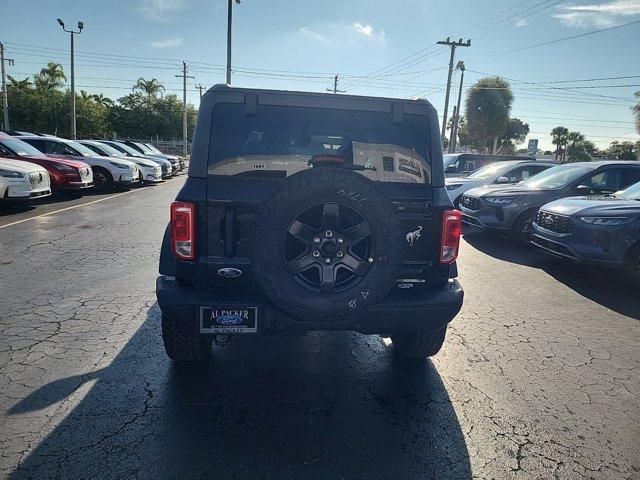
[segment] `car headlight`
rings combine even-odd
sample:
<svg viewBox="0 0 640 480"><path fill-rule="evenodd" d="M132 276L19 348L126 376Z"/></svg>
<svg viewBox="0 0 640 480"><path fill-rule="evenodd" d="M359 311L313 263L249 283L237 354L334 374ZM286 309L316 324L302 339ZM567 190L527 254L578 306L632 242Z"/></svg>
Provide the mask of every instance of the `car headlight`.
<svg viewBox="0 0 640 480"><path fill-rule="evenodd" d="M4 177L15 178L21 178L23 177L22 173L15 171L0 169L0 176Z"/></svg>
<svg viewBox="0 0 640 480"><path fill-rule="evenodd" d="M122 169L129 169L130 167L130 166L126 164L122 164L117 162L109 162L109 163L117 168Z"/></svg>
<svg viewBox="0 0 640 480"><path fill-rule="evenodd" d="M462 186L462 184L448 184L450 185L445 185L446 190L450 191L453 190L454 190Z"/></svg>
<svg viewBox="0 0 640 480"><path fill-rule="evenodd" d="M77 173L75 169L74 168L64 164L55 164L52 166L58 170L65 173Z"/></svg>
<svg viewBox="0 0 640 480"><path fill-rule="evenodd" d="M590 224L599 225L614 226L623 225L632 221L634 219L631 217L580 217L580 220L586 223Z"/></svg>
<svg viewBox="0 0 640 480"><path fill-rule="evenodd" d="M483 199L490 203L499 205L503 205L511 203L514 201L515 197L511 196L496 196L494 197L486 197Z"/></svg>

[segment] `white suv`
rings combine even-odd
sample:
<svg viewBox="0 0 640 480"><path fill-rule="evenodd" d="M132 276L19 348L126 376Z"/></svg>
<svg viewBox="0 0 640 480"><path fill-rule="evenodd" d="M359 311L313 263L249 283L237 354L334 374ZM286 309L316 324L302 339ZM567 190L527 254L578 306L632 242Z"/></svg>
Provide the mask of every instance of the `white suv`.
<svg viewBox="0 0 640 480"><path fill-rule="evenodd" d="M101 191L110 191L115 185L124 186L131 185L139 180L140 174L138 166L134 163L124 159L99 156L93 151L77 142L55 137L27 136L21 136L20 140L28 143L49 156L71 157L85 162L91 166L93 171L94 189Z"/></svg>
<svg viewBox="0 0 640 480"><path fill-rule="evenodd" d="M450 178L445 178L445 186L451 200L456 208L459 208L459 203L463 194L469 190L476 187L492 184L515 184L553 166L555 164L535 161L500 161L489 164L464 177Z"/></svg>
<svg viewBox="0 0 640 480"><path fill-rule="evenodd" d="M10 159L0 158L0 202L11 200L24 200L51 195L50 177L47 171L41 166L31 163L23 161Z"/></svg>

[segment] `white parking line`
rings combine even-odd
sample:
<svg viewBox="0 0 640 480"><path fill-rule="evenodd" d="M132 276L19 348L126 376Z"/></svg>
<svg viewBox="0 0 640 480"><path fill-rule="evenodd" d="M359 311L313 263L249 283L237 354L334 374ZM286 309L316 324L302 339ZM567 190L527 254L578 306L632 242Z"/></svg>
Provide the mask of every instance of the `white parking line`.
<svg viewBox="0 0 640 480"><path fill-rule="evenodd" d="M142 191L144 189L138 188L124 192L116 194L89 202L71 206L25 219L20 220L4 225L0 226L0 229L2 229L29 221L66 211L90 205L94 204L121 196L133 193L138 191Z"/></svg>

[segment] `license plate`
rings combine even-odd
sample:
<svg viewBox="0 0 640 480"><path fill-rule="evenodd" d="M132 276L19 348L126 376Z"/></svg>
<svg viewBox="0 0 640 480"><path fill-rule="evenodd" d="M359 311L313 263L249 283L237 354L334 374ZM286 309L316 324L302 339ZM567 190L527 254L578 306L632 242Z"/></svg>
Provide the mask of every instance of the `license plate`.
<svg viewBox="0 0 640 480"><path fill-rule="evenodd" d="M258 311L257 307L241 307L235 306L231 307L223 306L214 306L210 307L200 307L200 333L232 334L257 333L257 323Z"/></svg>

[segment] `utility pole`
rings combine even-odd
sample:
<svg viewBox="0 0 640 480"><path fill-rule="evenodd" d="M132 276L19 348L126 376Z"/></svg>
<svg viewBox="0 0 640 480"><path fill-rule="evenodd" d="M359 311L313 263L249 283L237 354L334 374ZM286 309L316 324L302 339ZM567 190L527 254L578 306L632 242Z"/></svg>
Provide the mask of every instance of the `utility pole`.
<svg viewBox="0 0 640 480"><path fill-rule="evenodd" d="M84 25L82 21L77 22L78 31L70 30L66 29L63 21L58 18L57 21L62 28L64 32L69 33L71 38L70 46L71 54L70 53L71 61L71 136L74 141L76 138L76 110L75 87L75 76L74 53L74 35L77 35L81 33Z"/></svg>
<svg viewBox="0 0 640 480"><path fill-rule="evenodd" d="M460 70L461 72L460 82L457 103L457 107L454 113L454 119L452 129L451 138L449 144L449 153L454 153L457 141L457 134L460 116L462 89L463 91L463 84L465 67L463 61L459 61L456 66L456 70Z"/></svg>
<svg viewBox="0 0 640 480"><path fill-rule="evenodd" d="M183 73L180 75L176 75L174 77L183 78L183 156L186 157L187 155L187 78L191 78L194 79L195 77L187 75L187 67L186 62L183 61Z"/></svg>
<svg viewBox="0 0 640 480"><path fill-rule="evenodd" d="M438 41L437 44L449 46L451 50L450 57L445 102L442 125L442 134L441 132L442 140L444 141L446 130L446 126L451 82L455 52L456 47L468 47L472 44L470 38L464 43L461 37L458 41L451 41L449 36L444 40Z"/></svg>
<svg viewBox="0 0 640 480"><path fill-rule="evenodd" d="M228 0L228 14L227 37L227 56L226 79L226 83L231 86L231 54L232 32L232 18L233 0ZM235 3L239 5L241 2L241 0L235 0Z"/></svg>
<svg viewBox="0 0 640 480"><path fill-rule="evenodd" d="M10 128L9 118L8 101L8 94L6 82L5 69L5 62L6 60L11 67L14 64L12 59L4 58L4 45L0 42L0 56L1 76L1 80L3 96L3 109L4 129L9 130Z"/></svg>
<svg viewBox="0 0 640 480"><path fill-rule="evenodd" d="M202 97L203 93L202 92L203 88L207 88L204 85L200 84L199 84L195 87L199 90L199 94L200 102L202 102Z"/></svg>
<svg viewBox="0 0 640 480"><path fill-rule="evenodd" d="M347 91L339 90L338 89L338 80L339 76L337 73L334 78L334 84L333 88L326 88L326 91L331 92L335 93L334 94L340 93L344 93Z"/></svg>

